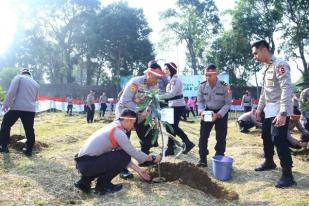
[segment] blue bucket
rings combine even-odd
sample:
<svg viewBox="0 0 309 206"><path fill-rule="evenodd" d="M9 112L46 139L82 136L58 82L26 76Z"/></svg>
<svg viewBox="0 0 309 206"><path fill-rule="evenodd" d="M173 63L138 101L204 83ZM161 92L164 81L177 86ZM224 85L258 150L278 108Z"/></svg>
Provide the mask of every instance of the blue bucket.
<svg viewBox="0 0 309 206"><path fill-rule="evenodd" d="M229 156L227 156L217 155L212 158L213 162L213 174L217 179L222 181L231 179L232 174L232 165L234 160L233 157Z"/></svg>

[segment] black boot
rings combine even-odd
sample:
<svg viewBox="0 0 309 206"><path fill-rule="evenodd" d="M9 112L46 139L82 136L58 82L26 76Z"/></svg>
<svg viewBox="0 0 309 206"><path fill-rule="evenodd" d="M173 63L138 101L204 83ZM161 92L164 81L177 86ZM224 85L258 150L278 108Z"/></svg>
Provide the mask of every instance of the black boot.
<svg viewBox="0 0 309 206"><path fill-rule="evenodd" d="M171 156L175 155L174 150L174 148L172 147L168 147L165 151L165 156Z"/></svg>
<svg viewBox="0 0 309 206"><path fill-rule="evenodd" d="M129 179L133 178L133 174L127 169L124 169L120 174L120 178L125 179Z"/></svg>
<svg viewBox="0 0 309 206"><path fill-rule="evenodd" d="M292 173L291 168L283 168L282 171L282 175L278 181L276 185L277 188L280 188L289 187L293 185L296 185L297 184L294 179Z"/></svg>
<svg viewBox="0 0 309 206"><path fill-rule="evenodd" d="M187 142L186 143L186 147L184 151L183 150L183 154L186 154L192 150L195 145L195 144L190 141L189 141Z"/></svg>
<svg viewBox="0 0 309 206"><path fill-rule="evenodd" d="M204 158L200 158L200 159L197 165L195 166L200 167L207 167L207 158L206 157Z"/></svg>
<svg viewBox="0 0 309 206"><path fill-rule="evenodd" d="M91 177L82 176L80 180L74 183L74 186L82 191L86 193L90 193L91 189L91 181L94 179Z"/></svg>
<svg viewBox="0 0 309 206"><path fill-rule="evenodd" d="M0 152L5 153L9 153L8 146L5 144L3 144L0 149Z"/></svg>
<svg viewBox="0 0 309 206"><path fill-rule="evenodd" d="M97 181L95 188L95 194L102 195L106 194L107 193L113 193L121 190L122 189L122 185L121 184L117 184L115 185L110 182L112 181L108 181L102 176L98 178Z"/></svg>
<svg viewBox="0 0 309 206"><path fill-rule="evenodd" d="M32 156L32 148L28 147L26 147L22 149L23 153L27 156L29 157Z"/></svg>
<svg viewBox="0 0 309 206"><path fill-rule="evenodd" d="M255 171L262 171L271 170L276 168L276 165L273 160L265 160L262 164L255 168Z"/></svg>

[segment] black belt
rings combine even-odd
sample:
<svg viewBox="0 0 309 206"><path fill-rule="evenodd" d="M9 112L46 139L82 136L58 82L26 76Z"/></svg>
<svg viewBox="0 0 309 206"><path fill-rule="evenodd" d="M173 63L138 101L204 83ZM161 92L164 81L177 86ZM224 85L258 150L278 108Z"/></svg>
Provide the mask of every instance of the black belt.
<svg viewBox="0 0 309 206"><path fill-rule="evenodd" d="M205 109L205 111L212 111L216 113L220 111L220 109L216 110L212 109Z"/></svg>
<svg viewBox="0 0 309 206"><path fill-rule="evenodd" d="M169 101L172 100L182 99L183 97L183 95L178 95L171 98L165 100Z"/></svg>

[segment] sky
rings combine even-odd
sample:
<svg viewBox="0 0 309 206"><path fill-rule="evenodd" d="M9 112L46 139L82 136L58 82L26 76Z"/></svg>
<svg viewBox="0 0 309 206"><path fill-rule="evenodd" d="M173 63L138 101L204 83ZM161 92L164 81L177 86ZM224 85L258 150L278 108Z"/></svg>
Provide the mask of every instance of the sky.
<svg viewBox="0 0 309 206"><path fill-rule="evenodd" d="M150 35L150 39L155 46L156 56L160 63L171 61L175 62L178 66L181 72L186 65L186 59L185 54L186 48L184 44L176 45L177 44L169 44L167 48L163 50L158 48L158 44L160 41L163 35L161 31L164 26L159 20L160 16L160 12L170 8L174 7L176 0L159 0L155 1L145 0L127 0L130 7L141 8L144 10L145 17L153 31ZM7 3L11 0L0 0L0 55L8 49L12 42L14 34L16 30L17 24L17 16L15 12L14 13L14 8L10 8L9 3ZM224 27L227 30L230 26L230 17L222 14L225 10L229 9L233 9L236 5L235 0L214 0L219 10L220 17ZM289 62L292 69L292 82L297 81L300 76L300 72L296 68L296 64L292 62ZM103 6L119 0L102 0ZM261 74L258 74L258 79L262 79ZM249 82L254 82L251 84L255 85L254 80L250 80Z"/></svg>

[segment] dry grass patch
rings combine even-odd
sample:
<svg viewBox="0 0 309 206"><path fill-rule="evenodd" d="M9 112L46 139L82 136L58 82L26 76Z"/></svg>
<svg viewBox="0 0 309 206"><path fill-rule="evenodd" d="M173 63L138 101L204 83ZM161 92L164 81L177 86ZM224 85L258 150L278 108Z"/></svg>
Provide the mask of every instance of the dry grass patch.
<svg viewBox="0 0 309 206"><path fill-rule="evenodd" d="M36 141L49 146L36 151L34 156L30 158L24 156L19 150L15 150L10 146L10 154L0 154L0 205L74 205L92 206L97 205L107 206L112 205L190 205L309 205L309 171L308 162L294 157L294 175L298 185L288 189L277 189L273 186L281 174L279 169L262 173L254 172L253 168L263 160L261 139L258 131L254 130L248 134L243 134L239 132L234 120L230 120L228 134L226 154L234 157L235 161L233 167L233 180L222 182L212 179L213 181L239 194L239 200L231 201L216 198L203 192L184 185L177 181L158 184L149 184L141 181L136 173L133 180L125 181L117 177L114 182L124 184L124 189L118 193L108 195L100 197L92 194L86 195L76 190L73 186L73 182L77 180L79 176L76 170L73 158L87 138L95 131L109 122L103 120L87 125L85 116L81 115L73 116L66 116L62 113L41 113L35 120ZM199 122L191 123L181 122L181 126L187 133L192 141L198 144L199 128ZM187 155L181 155L180 159L166 158L168 162L175 163L185 160L195 164L198 160L198 147L196 147ZM212 178L212 171L211 156L215 153L213 148L215 143L214 132L212 132L209 143L210 154L208 158L209 168L203 169ZM12 129L12 135L24 135L20 130L19 122ZM139 147L138 138L133 134L131 138L135 146ZM153 152L160 153L160 148L153 148ZM278 166L279 162L275 155L275 160Z"/></svg>

